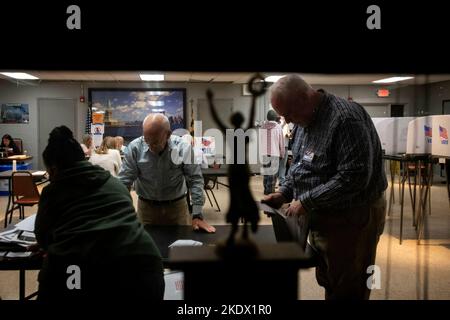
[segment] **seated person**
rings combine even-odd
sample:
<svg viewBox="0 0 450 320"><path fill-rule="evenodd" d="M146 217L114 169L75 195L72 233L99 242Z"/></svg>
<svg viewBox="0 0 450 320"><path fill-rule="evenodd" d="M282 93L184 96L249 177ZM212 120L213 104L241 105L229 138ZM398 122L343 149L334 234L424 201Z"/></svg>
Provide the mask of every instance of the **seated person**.
<svg viewBox="0 0 450 320"><path fill-rule="evenodd" d="M85 156L89 157L92 155L92 151L94 151L94 146L92 136L88 134L84 134L82 140L83 138L83 142L81 145L83 151L85 155Z"/></svg>
<svg viewBox="0 0 450 320"><path fill-rule="evenodd" d="M124 145L124 141L123 137L119 136L116 136L115 138L116 140L117 150L119 150L121 154L125 153L126 148L128 148Z"/></svg>
<svg viewBox="0 0 450 320"><path fill-rule="evenodd" d="M5 134L2 138L1 144L0 147L0 151L3 152L7 153L7 156L17 155L21 153L18 146L15 143L13 139L10 134Z"/></svg>
<svg viewBox="0 0 450 320"><path fill-rule="evenodd" d="M93 164L98 165L108 171L114 176L116 177L120 170L122 163L120 152L116 148L116 140L113 138L108 136L103 139L101 146L93 152L89 160Z"/></svg>
<svg viewBox="0 0 450 320"><path fill-rule="evenodd" d="M35 222L35 232L38 245L45 252L43 266L38 277L39 283L38 300L49 301L64 299L97 301L101 299L114 300L162 300L164 293L163 267L160 253L153 240L138 221L128 189L118 180L111 177L110 173L86 161L82 150L69 128L62 126L52 130L47 146L43 153L43 160L50 177L50 184L43 189ZM77 271L69 271L68 266L79 266L79 290L76 281L68 278ZM68 290L69 282L72 289Z"/></svg>

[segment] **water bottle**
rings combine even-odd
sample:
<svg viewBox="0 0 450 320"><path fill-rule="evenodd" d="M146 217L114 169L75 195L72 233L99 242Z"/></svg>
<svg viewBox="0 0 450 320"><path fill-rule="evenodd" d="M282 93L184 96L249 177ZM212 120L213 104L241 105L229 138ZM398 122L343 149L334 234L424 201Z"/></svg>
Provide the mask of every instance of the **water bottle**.
<svg viewBox="0 0 450 320"><path fill-rule="evenodd" d="M12 169L13 173L15 171L17 171L17 164L16 160L13 160L12 165Z"/></svg>

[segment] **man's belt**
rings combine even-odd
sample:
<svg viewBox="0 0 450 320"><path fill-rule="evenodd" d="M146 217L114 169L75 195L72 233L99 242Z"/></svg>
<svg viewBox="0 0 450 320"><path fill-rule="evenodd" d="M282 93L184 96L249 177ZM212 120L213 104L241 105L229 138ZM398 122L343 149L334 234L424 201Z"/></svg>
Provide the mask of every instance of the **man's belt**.
<svg viewBox="0 0 450 320"><path fill-rule="evenodd" d="M151 205L159 206L162 205L166 205L171 204L180 200L187 197L185 196L187 195L183 195L175 199L169 200L154 200L146 199L140 196L138 196L139 200L143 201Z"/></svg>

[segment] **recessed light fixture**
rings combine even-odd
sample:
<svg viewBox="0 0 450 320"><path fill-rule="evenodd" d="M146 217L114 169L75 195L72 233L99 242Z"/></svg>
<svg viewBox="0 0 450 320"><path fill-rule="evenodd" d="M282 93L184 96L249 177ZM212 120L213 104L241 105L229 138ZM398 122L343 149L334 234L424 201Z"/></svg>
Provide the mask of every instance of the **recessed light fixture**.
<svg viewBox="0 0 450 320"><path fill-rule="evenodd" d="M27 73L19 72L2 72L1 74L15 79L24 80L35 80L39 79L39 78Z"/></svg>
<svg viewBox="0 0 450 320"><path fill-rule="evenodd" d="M407 80L415 78L413 77L407 76L409 77L393 77L377 80L371 82L375 83L392 83Z"/></svg>
<svg viewBox="0 0 450 320"><path fill-rule="evenodd" d="M284 77L284 75L272 75L274 76L269 76L265 78L265 81L268 82L276 82L280 79Z"/></svg>
<svg viewBox="0 0 450 320"><path fill-rule="evenodd" d="M164 74L140 74L139 73L141 80L146 81L164 81Z"/></svg>

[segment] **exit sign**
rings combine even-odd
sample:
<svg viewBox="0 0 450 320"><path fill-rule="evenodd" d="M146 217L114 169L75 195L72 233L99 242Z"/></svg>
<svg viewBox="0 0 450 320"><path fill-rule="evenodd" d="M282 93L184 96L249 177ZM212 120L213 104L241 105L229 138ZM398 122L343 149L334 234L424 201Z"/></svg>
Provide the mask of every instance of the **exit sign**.
<svg viewBox="0 0 450 320"><path fill-rule="evenodd" d="M377 92L377 96L380 97L389 97L390 93L391 92L387 89L378 89Z"/></svg>

